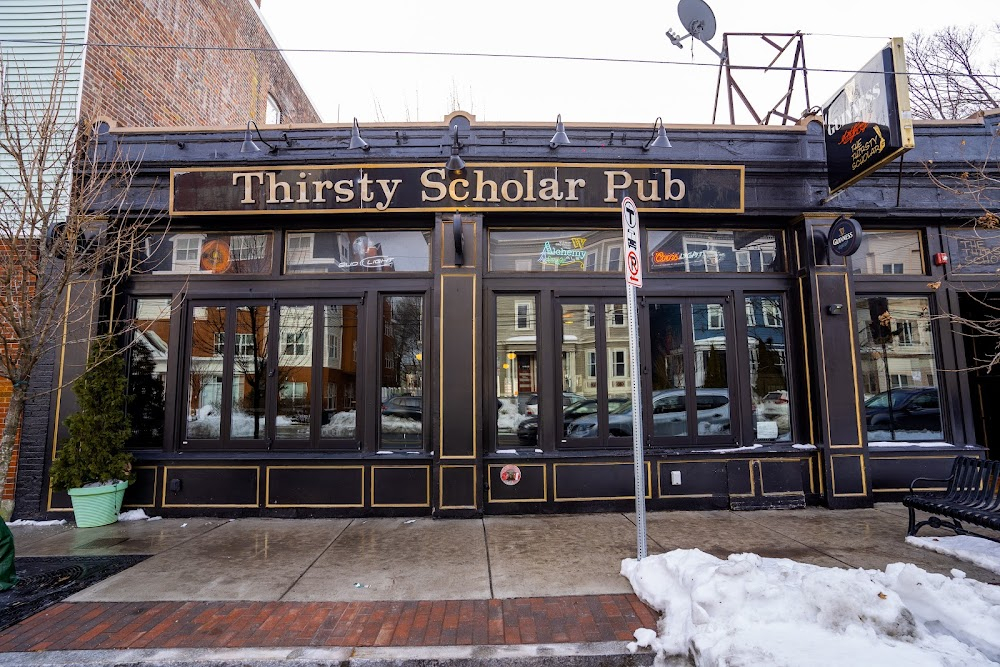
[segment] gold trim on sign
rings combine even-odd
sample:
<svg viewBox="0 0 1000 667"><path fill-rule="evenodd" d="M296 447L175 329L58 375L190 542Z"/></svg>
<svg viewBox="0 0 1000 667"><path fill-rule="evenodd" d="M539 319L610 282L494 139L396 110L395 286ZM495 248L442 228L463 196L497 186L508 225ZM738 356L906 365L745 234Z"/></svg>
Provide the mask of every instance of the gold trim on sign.
<svg viewBox="0 0 1000 667"><path fill-rule="evenodd" d="M507 503L530 502L548 502L547 493L547 473L548 467L545 463L539 464L529 463L523 464L511 462L520 468L535 467L541 467L543 474L542 486L543 494L542 498L495 499L492 496L493 485L492 482L492 472L493 468L503 468L506 464L488 464L487 469L487 473L490 483L488 488L487 503Z"/></svg>
<svg viewBox="0 0 1000 667"><path fill-rule="evenodd" d="M474 465L441 465L439 468L439 501L438 508L443 510L446 509L479 509L475 502L476 490L476 476L478 466ZM472 503L468 505L444 505L443 499L444 487L444 476L443 471L448 468L457 469L472 469L473 483L472 489L473 495Z"/></svg>
<svg viewBox="0 0 1000 667"><path fill-rule="evenodd" d="M632 467L633 463L613 462L594 462L592 463L553 463L554 490L553 502L560 502L590 501L605 500L627 500L635 498L634 494L623 496L576 497L559 498L557 485L558 479L557 471L559 466L571 467L590 466L620 466L622 465ZM652 469L650 461L645 461L646 471L646 481L647 492L644 497L647 499L652 499L652 484L651 475Z"/></svg>
<svg viewBox="0 0 1000 667"><path fill-rule="evenodd" d="M265 470L265 508L290 508L294 507L317 508L364 508L364 495L365 477L363 465L325 466L276 466L266 465ZM360 498L357 504L345 503L320 504L302 503L287 504L279 503L271 503L270 498L270 474L272 469L277 470L357 470L361 471Z"/></svg>
<svg viewBox="0 0 1000 667"><path fill-rule="evenodd" d="M830 465L831 471L832 493L834 497L868 497L866 474L863 455L854 455L840 454L830 456L831 461ZM835 466L832 461L837 458L858 458L860 466L862 488L866 490L859 493L837 493L836 489L835 472Z"/></svg>
<svg viewBox="0 0 1000 667"><path fill-rule="evenodd" d="M441 278L439 318L444 323L445 281L448 278L472 280L472 314L471 319L472 349L472 384L472 454L446 455L444 451L444 438L443 429L439 427L438 460L465 460L476 459L478 450L477 431L478 416L477 412L476 351L477 340L476 333L477 322L476 311L476 275L470 275L443 274ZM440 378L444 376L444 335L439 331L439 397L438 405L439 415L439 425L444 422L444 383L440 382Z"/></svg>
<svg viewBox="0 0 1000 667"><path fill-rule="evenodd" d="M429 465L373 466L370 467L371 475L370 489L371 497L371 507L403 508L404 507L431 507L431 473ZM418 503L392 504L375 503L375 471L378 469L390 469L394 470L403 469L424 469L426 480L426 500L424 504Z"/></svg>
<svg viewBox="0 0 1000 667"><path fill-rule="evenodd" d="M192 466L181 465L179 466L163 466L163 480L161 500L161 507L166 508L198 507L215 508L255 508L260 507L260 466ZM250 504L167 504L166 498L169 470L218 470L222 471L237 470L255 470L256 503Z"/></svg>

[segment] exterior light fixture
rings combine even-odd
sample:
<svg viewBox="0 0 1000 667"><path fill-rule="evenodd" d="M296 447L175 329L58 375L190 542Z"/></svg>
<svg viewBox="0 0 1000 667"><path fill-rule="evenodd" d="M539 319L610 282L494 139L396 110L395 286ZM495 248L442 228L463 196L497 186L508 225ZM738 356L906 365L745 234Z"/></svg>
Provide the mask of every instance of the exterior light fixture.
<svg viewBox="0 0 1000 667"><path fill-rule="evenodd" d="M350 141L348 148L349 150L360 149L366 152L370 150L370 145L361 137L357 119L356 116L353 120L353 126Z"/></svg>
<svg viewBox="0 0 1000 667"><path fill-rule="evenodd" d="M459 141L458 134L458 127L454 125L451 129L452 146L451 144L451 155L447 161L445 166L447 171L454 174L458 174L464 170L466 165L464 161L459 154L460 149L465 146Z"/></svg>
<svg viewBox="0 0 1000 667"><path fill-rule="evenodd" d="M554 149L560 146L567 145L571 143L566 134L564 125L561 119L561 114L557 114L556 131L549 143L550 148Z"/></svg>
<svg viewBox="0 0 1000 667"><path fill-rule="evenodd" d="M261 135L258 127L255 121L251 119L248 122L240 152L243 153L255 153L261 150L252 139L251 134L251 124L255 130L259 141L269 148L269 153L274 154L278 153L278 148L264 140Z"/></svg>
<svg viewBox="0 0 1000 667"><path fill-rule="evenodd" d="M653 126L653 132L650 138L642 147L643 151L648 151L654 149L673 148L666 134L662 121L662 117L657 117Z"/></svg>

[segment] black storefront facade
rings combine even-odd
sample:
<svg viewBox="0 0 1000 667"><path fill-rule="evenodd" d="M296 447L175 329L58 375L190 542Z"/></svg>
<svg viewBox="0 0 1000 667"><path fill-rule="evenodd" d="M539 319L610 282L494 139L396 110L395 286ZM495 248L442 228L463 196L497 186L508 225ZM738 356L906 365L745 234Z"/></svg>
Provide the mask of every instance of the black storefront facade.
<svg viewBox="0 0 1000 667"><path fill-rule="evenodd" d="M132 386L159 387L135 432L136 479L125 505L164 515L352 516L625 510L633 506L630 369L619 198L629 194L639 206L645 277L637 311L646 440L647 506L651 509L798 507L809 503L847 509L899 497L917 475L945 476L956 454L989 455L991 376L965 371L976 352L944 315L973 308L969 293L989 292L996 240L987 232L962 226L983 212L970 200L943 191L926 173L960 173L986 154L1000 116L916 126L917 148L829 201L822 125L815 121L787 127L672 127L670 149L644 149L650 131L634 126L568 126L569 145L551 146L552 126L484 123L458 111L441 123L362 127L369 149L349 149L350 129L342 126L285 127L261 133L277 149L242 153L243 130L111 130L108 147L142 159L133 198L163 212L164 223L136 254L141 268L106 310L138 323L142 338L129 359ZM832 225L845 214L861 223L865 241L846 259L827 249ZM58 422L74 407L71 391L55 391L46 443L27 443L49 458L58 448ZM68 497L48 490L46 480L37 501L42 514L68 512ZM64 378L85 359L86 345L68 343L60 363ZM466 163L460 172L445 168L453 154Z"/></svg>

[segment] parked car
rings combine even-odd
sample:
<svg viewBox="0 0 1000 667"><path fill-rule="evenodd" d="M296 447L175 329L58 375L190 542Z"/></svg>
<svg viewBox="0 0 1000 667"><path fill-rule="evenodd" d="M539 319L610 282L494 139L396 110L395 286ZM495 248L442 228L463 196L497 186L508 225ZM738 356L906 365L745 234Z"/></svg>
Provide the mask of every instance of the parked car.
<svg viewBox="0 0 1000 667"><path fill-rule="evenodd" d="M889 400L890 392L883 392L869 398L865 403L866 420L869 431L879 431L898 430L916 432L926 431L939 438L942 430L938 391L936 387L922 387L920 388L896 388L891 391L891 411Z"/></svg>
<svg viewBox="0 0 1000 667"><path fill-rule="evenodd" d="M525 404L525 414L536 416L538 415L538 401L539 399L537 394L532 394L527 400ZM562 400L564 409L576 402L584 399L584 397L571 392L563 392Z"/></svg>
<svg viewBox="0 0 1000 667"><path fill-rule="evenodd" d="M418 396L394 396L382 404L382 415L396 417L418 421L422 421L422 397Z"/></svg>
<svg viewBox="0 0 1000 667"><path fill-rule="evenodd" d="M563 413L563 434L565 435L570 423L579 418L597 413L599 406L597 399L585 399L576 402L566 407ZM537 443L537 437L539 421L539 416L532 416L525 419L518 425L517 434L521 443L525 445L532 445ZM609 412L613 412L629 401L621 397L609 397L608 402Z"/></svg>
<svg viewBox="0 0 1000 667"><path fill-rule="evenodd" d="M684 435L687 430L686 395L684 389L673 389L654 392L652 396L652 409L653 435L660 436ZM725 433L730 432L730 416L728 391L724 389L696 389L696 403L698 428L701 435ZM630 400L609 416L609 430L611 436L632 436L632 406ZM597 437L599 431L595 414L575 419L567 428L566 433L567 438L580 438Z"/></svg>

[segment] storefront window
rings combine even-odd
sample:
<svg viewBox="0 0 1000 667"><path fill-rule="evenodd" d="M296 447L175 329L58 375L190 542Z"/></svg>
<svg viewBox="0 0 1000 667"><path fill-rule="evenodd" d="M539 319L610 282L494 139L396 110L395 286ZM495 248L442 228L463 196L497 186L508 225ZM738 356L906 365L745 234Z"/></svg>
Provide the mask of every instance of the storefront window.
<svg viewBox="0 0 1000 667"><path fill-rule="evenodd" d="M784 271L783 250L778 233L758 230L739 231L665 230L649 230L648 235L649 267L652 272L745 272L752 273Z"/></svg>
<svg viewBox="0 0 1000 667"><path fill-rule="evenodd" d="M192 439L219 439L221 435L222 389L224 366L225 334L227 309L222 306L194 307L192 313L192 337L187 406L186 437Z"/></svg>
<svg viewBox="0 0 1000 667"><path fill-rule="evenodd" d="M775 294L745 297L749 367L749 384L751 392L754 435L757 440L789 441L791 437L791 397L788 389L787 366L783 308L781 296Z"/></svg>
<svg viewBox="0 0 1000 667"><path fill-rule="evenodd" d="M416 231L362 231L340 232L312 231L308 232L290 232L286 233L285 256L285 268L287 273L316 273L428 271L430 267L430 232Z"/></svg>
<svg viewBox="0 0 1000 667"><path fill-rule="evenodd" d="M279 342L277 372L278 399L275 426L277 439L293 439L308 440L310 435L312 383L313 343L314 306L281 306L279 310Z"/></svg>
<svg viewBox="0 0 1000 667"><path fill-rule="evenodd" d="M321 428L321 438L355 438L357 418L357 358L356 353L358 338L358 307L353 305L326 305L323 311L324 350L321 381L324 388Z"/></svg>
<svg viewBox="0 0 1000 667"><path fill-rule="evenodd" d="M569 231L560 229L537 231L491 231L489 237L489 265L491 271L604 273L622 271L622 236L619 230L583 230Z"/></svg>
<svg viewBox="0 0 1000 667"><path fill-rule="evenodd" d="M383 324L380 351L382 411L380 425L380 446L386 448L421 448L423 443L422 435L423 403L422 396L423 380L422 349L423 327L423 298L419 296L388 296L381 299L381 311Z"/></svg>
<svg viewBox="0 0 1000 667"><path fill-rule="evenodd" d="M853 272L859 274L894 275L920 275L925 273L923 262L923 248L920 231L864 231L859 249L850 259Z"/></svg>
<svg viewBox="0 0 1000 667"><path fill-rule="evenodd" d="M233 385L230 435L231 439L244 439L261 440L267 438L266 397L268 357L269 305L241 306L236 308L236 345L233 355Z"/></svg>
<svg viewBox="0 0 1000 667"><path fill-rule="evenodd" d="M950 254L950 268L953 273L962 274L988 274L995 277L1000 271L1000 230L978 225L977 227L945 229L944 235Z"/></svg>
<svg viewBox="0 0 1000 667"><path fill-rule="evenodd" d="M167 365L171 334L170 323L172 301L168 298L143 298L134 300L133 333L135 339L129 351L128 380L129 410L132 426L132 436L128 445L133 448L162 448L165 428L165 406Z"/></svg>
<svg viewBox="0 0 1000 667"><path fill-rule="evenodd" d="M235 275L255 275L271 273L273 236L269 233L249 234L195 232L171 232L171 233L147 236L143 241L138 259L138 271L156 274Z"/></svg>
<svg viewBox="0 0 1000 667"><path fill-rule="evenodd" d="M937 381L933 331L931 324L928 299L924 297L873 297L859 298L856 304L858 333L865 404L865 417L869 442L892 441L939 440L944 437L940 405L940 395Z"/></svg>
<svg viewBox="0 0 1000 667"><path fill-rule="evenodd" d="M537 309L534 295L504 295L496 298L496 364L497 427L496 436L498 449L507 449L519 446L537 447L539 397L537 391Z"/></svg>

